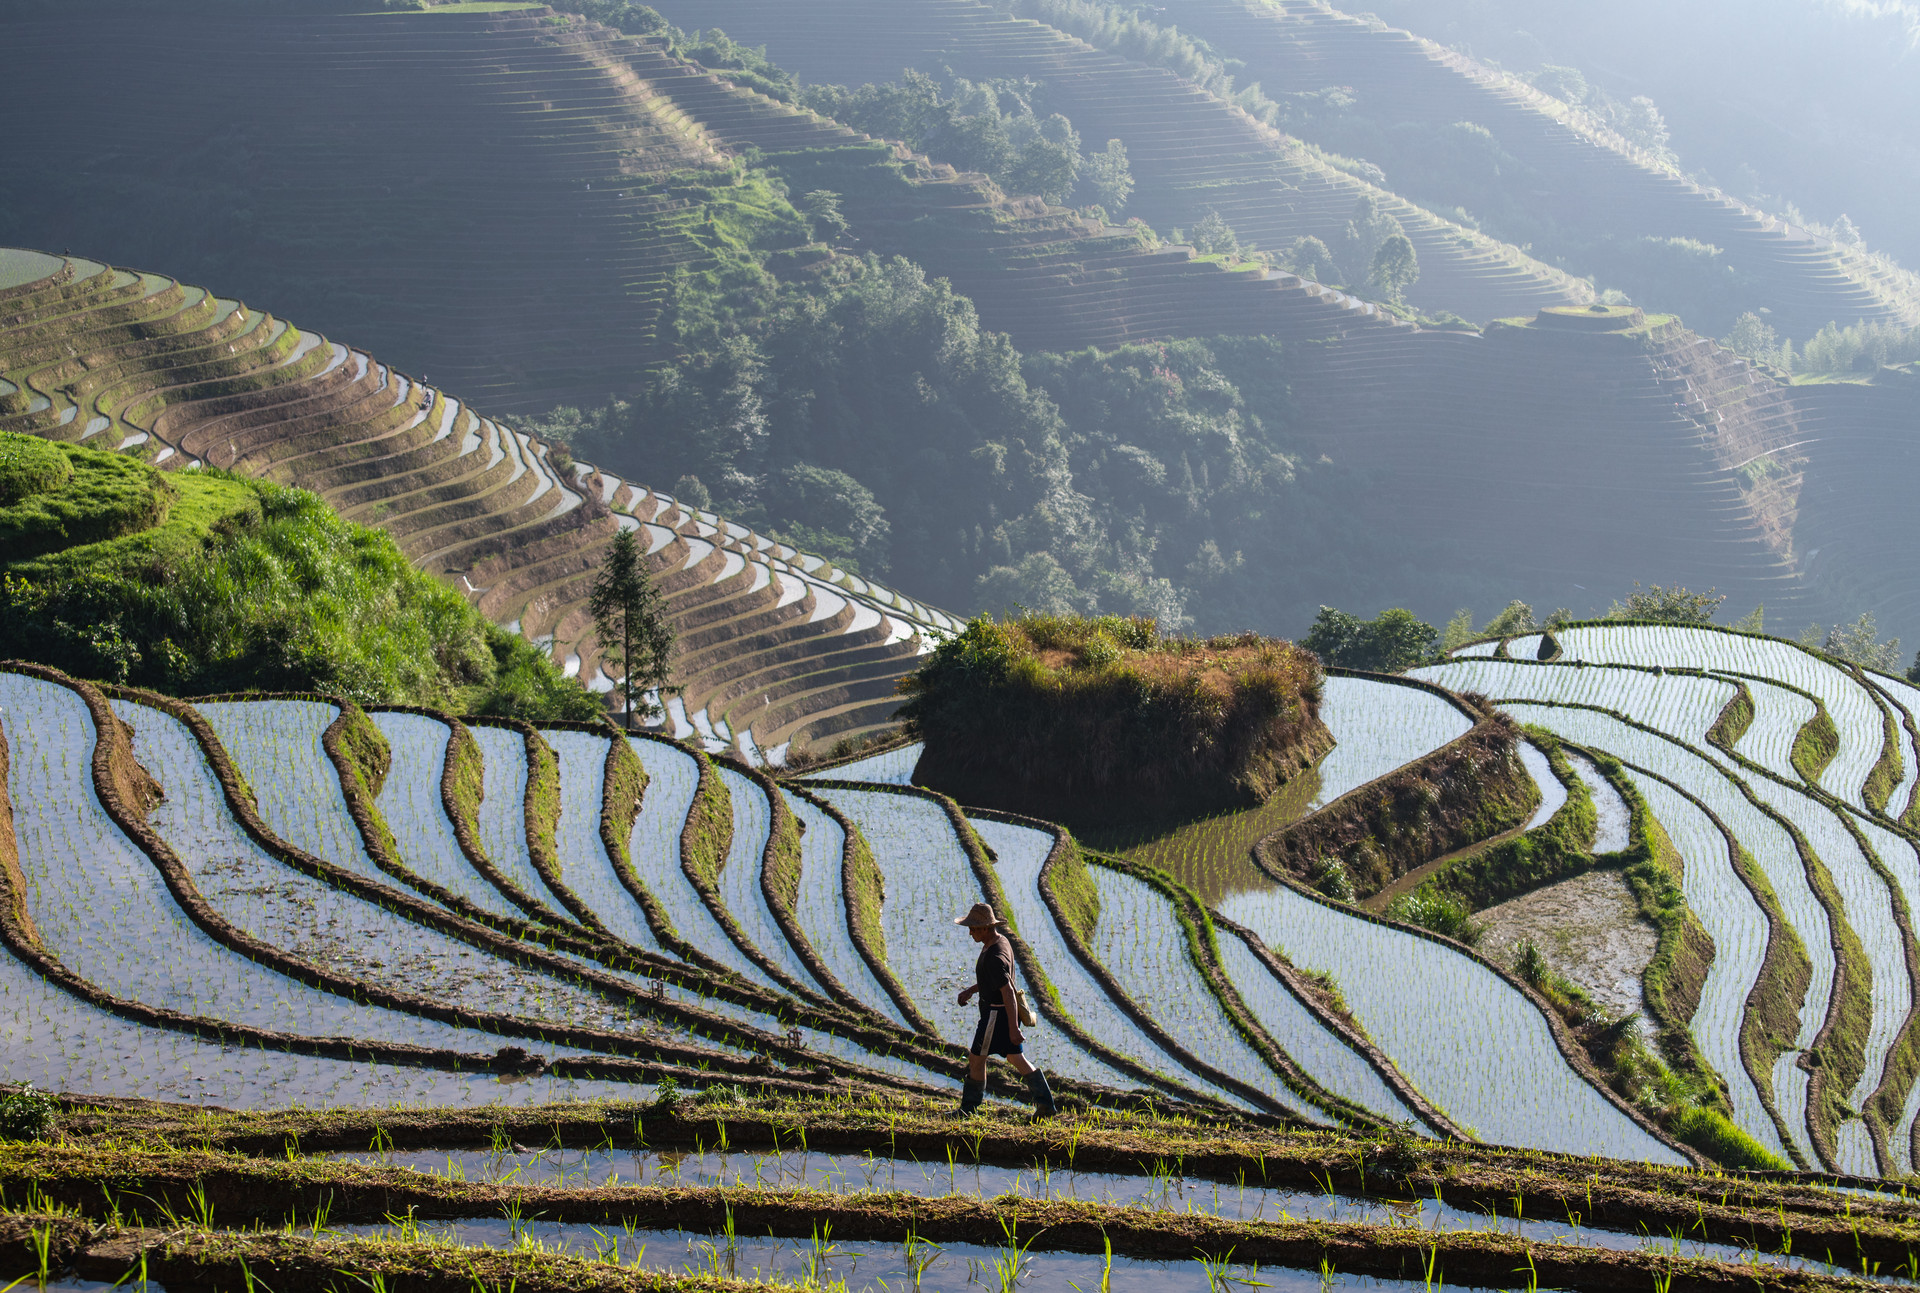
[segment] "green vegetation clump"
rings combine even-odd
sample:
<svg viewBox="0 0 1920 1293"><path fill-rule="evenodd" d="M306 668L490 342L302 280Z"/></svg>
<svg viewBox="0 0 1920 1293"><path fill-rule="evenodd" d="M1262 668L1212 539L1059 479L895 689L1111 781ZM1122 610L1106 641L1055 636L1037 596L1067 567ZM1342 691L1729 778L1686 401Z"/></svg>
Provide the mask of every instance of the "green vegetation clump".
<svg viewBox="0 0 1920 1293"><path fill-rule="evenodd" d="M899 82L850 88L830 85L810 85L801 94L802 105L876 137L904 140L913 149L963 169L984 172L1009 193L1095 208L1103 219L1116 216L1126 204L1134 186L1124 144L1116 139L1084 147L1068 116L1038 108L1041 86L1030 79L1001 78L971 81L947 71L943 79L908 70Z"/></svg>
<svg viewBox="0 0 1920 1293"><path fill-rule="evenodd" d="M0 1098L0 1140L28 1141L42 1139L51 1134L56 1121L57 1105L53 1096L28 1082Z"/></svg>
<svg viewBox="0 0 1920 1293"><path fill-rule="evenodd" d="M0 656L47 662L84 677L141 685L179 696L252 689L329 691L363 703L413 703L534 718L591 718L600 704L533 645L492 625L452 589L413 568L389 535L341 520L317 495L210 470L165 474L120 455L57 444L72 473L68 483L0 510L0 618Z"/></svg>
<svg viewBox="0 0 1920 1293"><path fill-rule="evenodd" d="M1809 626L1799 637L1800 644L1857 665L1890 673L1900 673L1903 658L1900 638L1894 637L1883 641L1879 639L1877 622L1871 612L1863 612L1857 620L1849 624L1836 624L1829 630L1816 623Z"/></svg>
<svg viewBox="0 0 1920 1293"><path fill-rule="evenodd" d="M1468 946L1477 945L1484 931L1472 918L1472 913L1467 904L1452 895L1423 888L1396 899L1386 907L1384 914L1391 919L1421 927Z"/></svg>
<svg viewBox="0 0 1920 1293"><path fill-rule="evenodd" d="M1668 587L1656 584L1644 588L1637 582L1624 602L1614 601L1603 618L1612 620L1643 621L1695 625L1709 624L1726 598L1710 588L1704 593L1694 592L1682 586Z"/></svg>
<svg viewBox="0 0 1920 1293"><path fill-rule="evenodd" d="M1166 811L1175 804L1194 810L1259 802L1332 744L1317 712L1322 678L1314 657L1291 644L1250 634L1205 639L1161 638L1152 619L1028 614L1001 624L983 615L937 649L922 668L900 684L911 699L901 712L911 732L927 742L915 778L963 801L1072 821Z"/></svg>
<svg viewBox="0 0 1920 1293"><path fill-rule="evenodd" d="M72 477L72 467L68 458L52 443L37 437L13 433L0 433L0 506L11 505L31 495L44 493L64 487Z"/></svg>
<svg viewBox="0 0 1920 1293"><path fill-rule="evenodd" d="M0 564L20 562L77 545L97 543L158 525L168 514L178 493L166 478L133 459L55 444L30 436L0 432Z"/></svg>

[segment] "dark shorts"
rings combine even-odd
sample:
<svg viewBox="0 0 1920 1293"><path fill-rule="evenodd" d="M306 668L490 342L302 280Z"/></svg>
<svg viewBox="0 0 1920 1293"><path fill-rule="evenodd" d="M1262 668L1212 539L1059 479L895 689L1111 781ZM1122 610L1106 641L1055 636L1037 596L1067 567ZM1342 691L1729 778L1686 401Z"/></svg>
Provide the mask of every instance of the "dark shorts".
<svg viewBox="0 0 1920 1293"><path fill-rule="evenodd" d="M1007 1015L1003 1006L995 1006L983 1012L969 1049L972 1055L992 1055L1007 1056L1021 1053L1023 1045L1013 1043L1009 1036Z"/></svg>

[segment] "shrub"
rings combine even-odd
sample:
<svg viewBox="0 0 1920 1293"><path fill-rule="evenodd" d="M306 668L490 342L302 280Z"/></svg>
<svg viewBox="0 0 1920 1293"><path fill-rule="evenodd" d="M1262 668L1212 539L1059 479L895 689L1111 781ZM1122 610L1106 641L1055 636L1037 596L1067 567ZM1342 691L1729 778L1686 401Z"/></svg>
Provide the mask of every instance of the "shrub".
<svg viewBox="0 0 1920 1293"><path fill-rule="evenodd" d="M54 444L35 436L13 433L0 433L0 505L11 504L29 496L65 487L72 477L72 464Z"/></svg>
<svg viewBox="0 0 1920 1293"><path fill-rule="evenodd" d="M1523 939L1514 944L1514 972L1529 985L1538 989L1549 981L1552 971L1543 954L1531 939Z"/></svg>
<svg viewBox="0 0 1920 1293"><path fill-rule="evenodd" d="M1390 918L1423 928L1469 946L1477 945L1483 929L1471 919L1471 912L1465 903L1447 894L1430 892L1422 889L1396 899L1386 909L1385 914Z"/></svg>
<svg viewBox="0 0 1920 1293"><path fill-rule="evenodd" d="M1613 619L1700 625L1711 623L1720 606L1727 599L1711 588L1704 593L1696 593L1682 586L1667 587L1656 584L1643 589L1637 580L1625 603L1613 602L1604 618Z"/></svg>
<svg viewBox="0 0 1920 1293"><path fill-rule="evenodd" d="M1313 624L1300 643L1330 665L1395 674L1433 657L1440 642L1440 633L1405 609L1396 608L1384 611L1372 621L1365 621L1338 609L1322 606Z"/></svg>
<svg viewBox="0 0 1920 1293"><path fill-rule="evenodd" d="M1681 1109L1670 1119L1669 1129L1675 1137L1726 1167L1774 1170L1788 1170L1791 1166L1767 1150L1745 1132L1717 1111L1695 1106Z"/></svg>
<svg viewBox="0 0 1920 1293"><path fill-rule="evenodd" d="M0 1098L0 1140L22 1141L43 1139L51 1133L55 1124L57 1108L53 1095L35 1088L31 1082Z"/></svg>
<svg viewBox="0 0 1920 1293"><path fill-rule="evenodd" d="M1310 874L1310 878L1315 888L1326 896L1342 902L1352 902L1355 896L1355 889L1348 871L1342 859L1336 856L1329 855L1321 858Z"/></svg>
<svg viewBox="0 0 1920 1293"><path fill-rule="evenodd" d="M721 1104L725 1103L740 1104L746 1103L747 1097L745 1090L737 1084L714 1084L705 1087L695 1096L694 1103L698 1105Z"/></svg>

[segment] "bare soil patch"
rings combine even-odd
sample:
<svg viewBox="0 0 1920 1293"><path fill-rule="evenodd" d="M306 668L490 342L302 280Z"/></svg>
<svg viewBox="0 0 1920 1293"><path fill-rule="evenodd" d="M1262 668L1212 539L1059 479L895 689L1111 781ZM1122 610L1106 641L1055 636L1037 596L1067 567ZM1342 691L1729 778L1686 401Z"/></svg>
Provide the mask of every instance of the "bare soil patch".
<svg viewBox="0 0 1920 1293"><path fill-rule="evenodd" d="M1599 869L1544 887L1482 911L1477 918L1486 929L1478 948L1487 956L1507 969L1513 969L1516 943L1531 938L1555 971L1589 991L1600 1004L1622 1012L1643 1010L1641 976L1655 953L1658 933L1639 914L1633 895L1619 871Z"/></svg>

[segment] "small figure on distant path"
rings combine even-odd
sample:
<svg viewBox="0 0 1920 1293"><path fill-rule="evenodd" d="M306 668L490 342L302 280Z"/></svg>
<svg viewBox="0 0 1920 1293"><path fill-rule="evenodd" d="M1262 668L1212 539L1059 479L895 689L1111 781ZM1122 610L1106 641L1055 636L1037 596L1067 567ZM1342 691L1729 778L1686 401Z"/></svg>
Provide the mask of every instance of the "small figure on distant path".
<svg viewBox="0 0 1920 1293"><path fill-rule="evenodd" d="M1019 1004L1013 982L1014 953L991 904L976 903L967 915L954 922L966 928L983 949L976 963L976 983L958 994L958 1003L964 1007L978 992L980 1019L969 1052L969 1071L963 1087L960 1113L971 1114L983 1102L988 1058L993 1055L1005 1056L1016 1071L1025 1077L1038 1117L1053 1116L1058 1111L1046 1076L1024 1057Z"/></svg>

